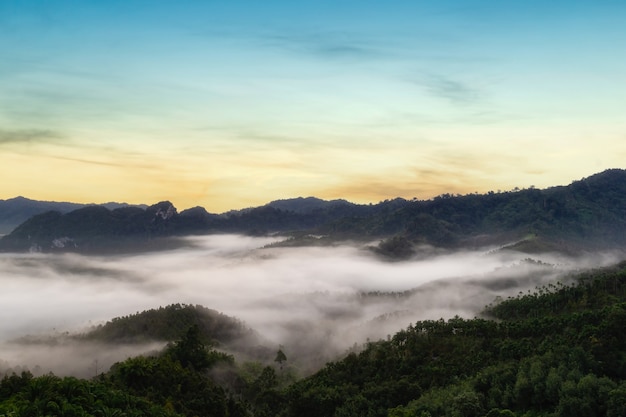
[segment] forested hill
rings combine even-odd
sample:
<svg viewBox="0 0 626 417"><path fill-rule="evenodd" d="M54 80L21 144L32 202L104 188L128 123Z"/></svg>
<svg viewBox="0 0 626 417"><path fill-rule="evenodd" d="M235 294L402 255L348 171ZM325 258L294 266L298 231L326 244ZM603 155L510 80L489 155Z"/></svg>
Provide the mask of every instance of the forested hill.
<svg viewBox="0 0 626 417"><path fill-rule="evenodd" d="M357 415L398 417L421 416L555 416L572 417L605 416L614 417L626 415L626 335L624 331L626 320L626 262L616 267L581 275L573 286L550 285L488 307L486 312L488 319L420 321L397 333L390 340L369 343L363 352L349 354L345 359L328 365L316 374L295 384L286 391L284 398L289 416L353 416Z"/></svg>
<svg viewBox="0 0 626 417"><path fill-rule="evenodd" d="M0 241L0 250L80 251L126 250L130 248L155 249L164 243L158 238L209 233L238 233L261 234L273 232L290 232L295 237L291 244L306 244L308 234L322 235L330 239L388 239L378 248L381 254L396 257L411 256L416 245L425 244L448 248L510 244L509 248L529 252L552 250L570 252L621 247L626 244L626 170L612 169L569 184L541 190L533 188L485 194L455 195L442 195L427 201L396 199L369 205L357 205L342 200L326 201L313 198L274 201L265 206L218 215L209 213L200 207L178 212L170 202L162 202L144 209L128 207L111 210L96 206L85 207L68 213L48 212L31 218Z"/></svg>
<svg viewBox="0 0 626 417"><path fill-rule="evenodd" d="M161 307L122 317L115 318L105 324L92 329L80 337L89 340L95 340L108 343L140 343L148 341L162 341L169 342L180 339L188 328L196 325L204 342L208 345L224 347L242 346L257 347L261 342L259 336L237 319L199 305L172 304L165 307Z"/></svg>
<svg viewBox="0 0 626 417"><path fill-rule="evenodd" d="M35 378L29 373L5 375L0 382L0 415L88 415L246 417L404 417L453 416L476 417L618 417L626 415L626 262L614 267L582 274L574 285L553 284L488 307L485 318L417 321L385 340L366 343L360 351L347 354L343 359L328 364L312 376L299 380L290 365L291 352L277 351L273 363L238 362L231 356L210 349L202 339L199 327L193 324L177 341L158 354L126 359L91 381L59 377L49 374Z"/></svg>

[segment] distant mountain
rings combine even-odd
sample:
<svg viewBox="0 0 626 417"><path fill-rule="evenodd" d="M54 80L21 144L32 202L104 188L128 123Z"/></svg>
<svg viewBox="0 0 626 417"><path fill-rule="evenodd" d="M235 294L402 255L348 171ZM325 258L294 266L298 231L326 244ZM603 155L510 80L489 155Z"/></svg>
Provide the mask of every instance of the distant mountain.
<svg viewBox="0 0 626 417"><path fill-rule="evenodd" d="M0 200L0 234L6 234L12 231L19 225L33 216L39 214L49 211L56 211L62 213L66 213L89 205L83 204L67 202L57 202L33 200L20 196L15 198L4 200ZM117 208L129 206L125 203L110 202L98 205L111 210Z"/></svg>
<svg viewBox="0 0 626 417"><path fill-rule="evenodd" d="M119 247L120 250L129 249L139 244L143 247L143 241L174 235L177 226L171 219L179 216L175 208L170 202L161 202L145 209L127 206L110 210L102 206L88 206L63 214L57 211L50 211L34 216L19 226L12 232L0 240L0 247L10 250L51 251L73 251L86 252L111 251Z"/></svg>
<svg viewBox="0 0 626 417"><path fill-rule="evenodd" d="M31 200L20 196L15 198L4 200L0 200L0 234L5 234L10 232L17 226L33 216L48 211L56 211L64 213L83 207L83 205L74 203L64 202L52 202Z"/></svg>
<svg viewBox="0 0 626 417"><path fill-rule="evenodd" d="M394 258L412 257L417 247L424 244L442 248L483 247L489 245L500 245L507 249L528 252L553 251L576 252L587 249L620 248L626 246L626 170L612 169L566 185L541 190L533 188L495 193L460 195L445 194L426 201L408 201L400 198L367 205L354 204L343 200L326 201L312 197L273 201L264 206L219 215L209 213L200 206L178 213L175 207L167 201L145 208L123 207L110 210L101 206L89 206L65 213L53 211L32 217L0 240L0 250L78 251L90 252L137 249L148 250L163 247L165 240L158 238L211 233L236 233L259 234L290 232L295 238L288 244L307 244L307 235L324 235L329 239L354 239L366 241L385 239L377 249L379 254Z"/></svg>
<svg viewBox="0 0 626 417"><path fill-rule="evenodd" d="M59 252L73 251L82 252L123 252L131 250L149 250L171 247L175 242L163 238L196 234L217 233L243 233L257 235L279 232L312 231L329 222L344 218L358 218L376 215L409 204L406 200L399 199L387 201L374 205L359 205L337 200L331 202L315 199L296 199L275 204L282 206L298 206L297 211L285 210L268 205L219 215L210 213L200 206L179 212L170 202L165 201L146 208L132 207L122 207L111 210L101 206L87 206L69 212L49 211L30 218L0 240L0 250Z"/></svg>
<svg viewBox="0 0 626 417"><path fill-rule="evenodd" d="M316 211L326 210L330 208L338 207L351 207L355 205L342 199L328 201L313 197L299 197L297 198L278 200L273 201L267 204L267 206L284 211L289 211L300 214L305 214L312 213Z"/></svg>
<svg viewBox="0 0 626 417"><path fill-rule="evenodd" d="M354 232L379 235L388 234L404 238L412 244L424 243L441 247L474 247L512 242L507 248L529 252L555 251L576 252L583 250L622 248L626 245L626 170L612 169L574 182L567 186L554 187L543 190L532 188L514 191L460 196L443 195L427 201L417 201L388 214L348 221L341 219L329 226L333 230L348 230Z"/></svg>

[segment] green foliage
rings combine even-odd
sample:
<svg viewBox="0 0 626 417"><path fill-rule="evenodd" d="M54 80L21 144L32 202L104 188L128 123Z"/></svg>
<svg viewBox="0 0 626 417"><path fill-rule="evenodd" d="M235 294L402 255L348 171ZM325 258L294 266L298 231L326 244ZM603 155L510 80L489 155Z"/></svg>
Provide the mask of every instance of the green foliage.
<svg viewBox="0 0 626 417"><path fill-rule="evenodd" d="M230 367L234 366L234 358L219 352L208 350L202 341L198 326L191 326L180 340L169 346L162 355L151 357L135 357L114 365L105 378L107 382L134 395L147 399L151 402L163 407L168 407L183 415L190 416L197 415L214 416L245 415L245 406L228 395L225 390L213 381L206 371L219 365Z"/></svg>
<svg viewBox="0 0 626 417"><path fill-rule="evenodd" d="M193 324L160 355L130 358L113 366L109 372L92 381L46 375L36 378L28 373L5 375L0 382L0 415L41 416L49 415L86 416L121 415L252 417L326 417L366 416L371 417L448 416L471 417L560 416L613 417L626 415L626 336L623 330L626 319L626 263L618 266L580 275L577 284L538 288L536 293L524 294L489 307L486 312L498 320L458 318L418 321L384 341L369 342L362 351L349 353L341 360L329 363L314 375L292 383L287 372L259 362L248 362L237 366L233 357L210 349L199 327ZM287 359L280 348L276 356L279 364Z"/></svg>
<svg viewBox="0 0 626 417"><path fill-rule="evenodd" d="M289 389L289 416L306 415L329 416L346 415L351 412L394 417L429 415L464 416L505 415L563 416L568 415L606 416L619 415L625 404L620 398L626 373L625 360L626 342L623 327L626 317L626 293L623 280L626 275L626 264L578 276L578 285L567 286L563 285L510 299L490 308L489 313L498 317L499 322L481 319L465 320L457 317L446 321L421 321L394 335L390 340L371 343L359 354L351 353L342 361L330 364L313 376L297 383Z"/></svg>
<svg viewBox="0 0 626 417"><path fill-rule="evenodd" d="M258 343L255 333L238 320L215 311L198 305L174 304L145 311L132 315L116 318L107 323L92 330L83 337L103 341L108 343L123 342L141 342L149 340L174 341L184 336L184 332L192 326L196 326L199 332L198 337L205 343L220 345L223 344L227 345L235 340L244 339L248 343L253 344Z"/></svg>
<svg viewBox="0 0 626 417"><path fill-rule="evenodd" d="M174 360L180 362L182 366L191 368L199 371L203 371L207 369L212 365L212 361L207 349L202 341L199 329L197 325L193 325L188 330L186 334L178 341L167 349L166 353Z"/></svg>
<svg viewBox="0 0 626 417"><path fill-rule="evenodd" d="M392 259L397 259L399 260L411 258L415 254L413 243L409 239L404 236L395 236L388 239L381 241L378 246L374 250L379 254Z"/></svg>
<svg viewBox="0 0 626 417"><path fill-rule="evenodd" d="M62 378L51 375L46 375L35 378L22 374L22 376L13 375L4 377L0 384L0 415L12 416L147 416L175 417L180 415L166 408L153 403L145 399L99 381L88 381L70 377Z"/></svg>
<svg viewBox="0 0 626 417"><path fill-rule="evenodd" d="M281 370L284 362L288 359L287 358L285 354L282 350L283 349L279 349L274 360L276 362L281 366Z"/></svg>
<svg viewBox="0 0 626 417"><path fill-rule="evenodd" d="M426 243L438 247L459 247L493 245L519 240L517 244L509 246L508 249L532 253L548 250L552 251L575 252L584 249L592 249L622 247L626 241L626 170L609 170L602 173L577 181L566 187L556 187L540 190L532 188L507 192L490 192L484 195L472 194L466 196L445 194L428 201L414 201L362 216L353 216L336 220L322 229L329 233L340 233L351 236L372 236L387 237L392 235L416 244ZM379 250L385 255L385 245L390 245L389 255L393 256L397 246L393 239L387 239Z"/></svg>

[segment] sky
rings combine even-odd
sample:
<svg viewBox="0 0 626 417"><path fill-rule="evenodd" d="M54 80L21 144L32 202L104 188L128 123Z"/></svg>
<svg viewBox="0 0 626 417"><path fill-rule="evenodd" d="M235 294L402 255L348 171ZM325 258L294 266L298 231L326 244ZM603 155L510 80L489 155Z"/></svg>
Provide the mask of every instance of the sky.
<svg viewBox="0 0 626 417"><path fill-rule="evenodd" d="M364 203L398 197L426 199L445 193L466 193L564 185L609 168L626 168L626 3L622 1L391 1L351 0L282 1L0 0L0 200L20 195L35 199L88 203L113 201L150 204L169 199L180 209L201 205L213 213L264 204L275 199L312 196Z"/></svg>

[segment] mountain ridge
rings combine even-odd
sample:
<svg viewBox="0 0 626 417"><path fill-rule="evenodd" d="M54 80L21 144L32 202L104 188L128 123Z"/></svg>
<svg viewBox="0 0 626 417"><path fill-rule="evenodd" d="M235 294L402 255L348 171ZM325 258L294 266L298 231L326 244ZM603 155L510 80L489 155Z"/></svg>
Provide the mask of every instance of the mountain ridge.
<svg viewBox="0 0 626 417"><path fill-rule="evenodd" d="M132 206L145 208L145 205L134 205L123 202L90 203L86 204L81 203L38 200L29 199L23 196L18 196L4 200L0 199L0 234L8 233L15 229L17 226L35 215L50 211L58 211L62 213L66 213L81 208L91 206L101 206L111 210L118 208Z"/></svg>
<svg viewBox="0 0 626 417"><path fill-rule="evenodd" d="M622 248L626 243L626 170L610 169L564 186L556 186L543 189L532 188L494 193L458 195L444 194L429 200L407 200L399 198L368 205L356 204L341 200L328 201L313 197L276 200L262 206L217 215L197 207L178 212L171 202L164 201L143 209L136 207L119 207L112 210L99 206L83 207L66 213L49 212L33 216L0 240L0 250L24 250L98 252L126 242L139 247L157 239L212 233L243 233L257 235L272 233L290 233L292 244L311 234L326 236L331 239L382 240L378 253L394 258L410 257L419 245L453 248L508 245L508 249L530 252L548 249L569 252L590 249Z"/></svg>

